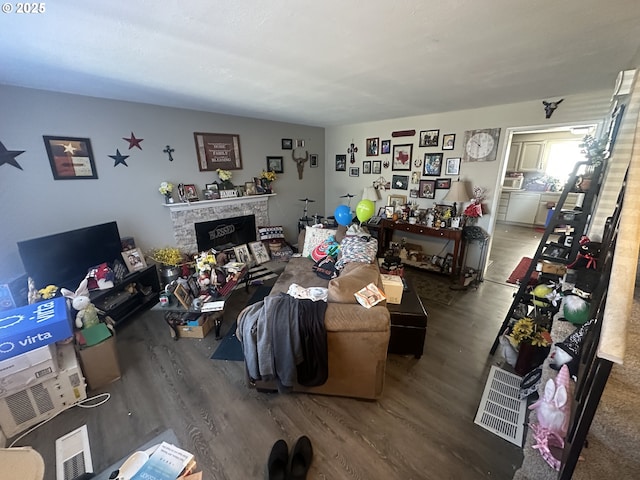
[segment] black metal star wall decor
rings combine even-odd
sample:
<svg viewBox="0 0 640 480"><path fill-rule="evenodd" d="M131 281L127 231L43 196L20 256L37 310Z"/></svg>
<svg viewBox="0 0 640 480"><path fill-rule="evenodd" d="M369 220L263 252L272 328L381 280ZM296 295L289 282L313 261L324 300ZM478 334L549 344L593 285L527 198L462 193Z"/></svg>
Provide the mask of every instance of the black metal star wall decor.
<svg viewBox="0 0 640 480"><path fill-rule="evenodd" d="M172 152L176 151L168 145L167 145L163 152L168 154L169 160L169 161L173 161Z"/></svg>
<svg viewBox="0 0 640 480"><path fill-rule="evenodd" d="M355 154L358 150L358 148L354 145L353 141L350 146L347 150L347 154L348 152L350 155L350 163L353 164L355 163Z"/></svg>
<svg viewBox="0 0 640 480"><path fill-rule="evenodd" d="M140 143L145 139L137 139L132 131L131 134L130 138L122 137L122 139L128 142L129 142L129 150L135 147L140 148L138 149L142 150Z"/></svg>
<svg viewBox="0 0 640 480"><path fill-rule="evenodd" d="M16 157L26 151L11 151L7 150L5 146L0 141L0 166L5 164L5 163L13 166L21 170L23 170L19 163L17 162Z"/></svg>
<svg viewBox="0 0 640 480"><path fill-rule="evenodd" d="M115 167L120 164L122 164L128 167L128 165L125 160L130 157L128 156L130 155L122 155L119 151L119 149L116 150L116 155L109 155L109 157L115 160L114 167Z"/></svg>

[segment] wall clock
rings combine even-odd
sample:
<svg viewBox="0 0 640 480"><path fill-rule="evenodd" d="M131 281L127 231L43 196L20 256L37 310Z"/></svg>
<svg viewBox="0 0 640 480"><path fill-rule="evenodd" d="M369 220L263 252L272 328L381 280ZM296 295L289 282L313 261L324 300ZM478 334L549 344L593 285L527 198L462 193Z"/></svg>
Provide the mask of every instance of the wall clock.
<svg viewBox="0 0 640 480"><path fill-rule="evenodd" d="M495 161L497 157L497 149L501 128L495 128L493 129L488 129L470 130L465 132L463 161L469 162L478 161Z"/></svg>

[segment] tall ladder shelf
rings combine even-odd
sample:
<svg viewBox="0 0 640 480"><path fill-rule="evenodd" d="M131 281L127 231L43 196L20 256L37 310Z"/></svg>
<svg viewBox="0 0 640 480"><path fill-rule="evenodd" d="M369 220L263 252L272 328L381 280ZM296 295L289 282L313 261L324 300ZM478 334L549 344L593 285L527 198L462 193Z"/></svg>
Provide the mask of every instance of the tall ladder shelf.
<svg viewBox="0 0 640 480"><path fill-rule="evenodd" d="M590 224L593 212L605 175L605 162L594 164L588 161L584 161L576 164L555 207L553 214L548 222L537 249L523 278L491 348L490 353L494 354L499 344L500 337L518 313L524 309L528 312L533 303L533 296L530 292L531 288L530 281L539 262L548 261L557 264L569 265L575 261L579 250L581 237L586 234ZM566 201L569 193L584 193L582 205L571 210L562 209ZM576 187L578 180L582 178L591 177L590 186L582 191ZM555 307L550 307L545 309L553 311ZM551 237L560 236L559 240Z"/></svg>

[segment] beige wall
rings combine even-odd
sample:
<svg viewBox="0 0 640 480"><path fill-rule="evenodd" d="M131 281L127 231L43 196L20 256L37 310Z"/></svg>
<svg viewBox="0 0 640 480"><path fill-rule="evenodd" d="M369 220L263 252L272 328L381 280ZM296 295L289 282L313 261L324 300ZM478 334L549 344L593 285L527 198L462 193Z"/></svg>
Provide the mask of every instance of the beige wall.
<svg viewBox="0 0 640 480"><path fill-rule="evenodd" d="M256 176L266 167L266 155L284 156L284 172L273 185L278 195L270 200L270 219L272 224L284 225L289 239L296 239L296 219L301 216L303 206L299 198L315 198L319 205L324 205L324 129L320 128L156 106L0 86L0 104L2 108L0 140L8 150L26 150L17 159L22 171L7 164L0 166L0 194L3 227L0 231L0 283L23 271L16 247L18 241L109 221L116 220L122 236L133 236L143 249L174 244L169 213L158 190L161 181L193 183L200 189L218 178L216 172L199 172L193 132L236 133L240 136L243 169L234 172L233 182L242 185ZM95 180L54 180L42 139L43 135L90 137L99 179ZM304 139L309 153L319 154L319 168L304 167L304 180L300 180L289 150L281 150L281 138ZM130 150L122 137L129 137L132 130L137 138L143 138L142 150ZM114 155L117 147L123 155L130 155L127 167L120 165L114 168L114 161L107 155ZM173 163L162 151L168 143L175 149Z"/></svg>

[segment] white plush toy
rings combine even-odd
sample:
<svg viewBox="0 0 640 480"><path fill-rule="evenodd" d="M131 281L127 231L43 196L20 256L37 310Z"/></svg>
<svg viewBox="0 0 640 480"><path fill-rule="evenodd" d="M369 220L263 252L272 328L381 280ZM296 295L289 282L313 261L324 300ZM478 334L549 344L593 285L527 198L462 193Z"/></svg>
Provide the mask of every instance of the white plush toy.
<svg viewBox="0 0 640 480"><path fill-rule="evenodd" d="M84 279L75 292L62 288L61 292L64 297L71 299L72 306L77 312L75 323L77 328L84 328L96 325L100 322L98 315L98 310L91 302L89 297L88 280Z"/></svg>

